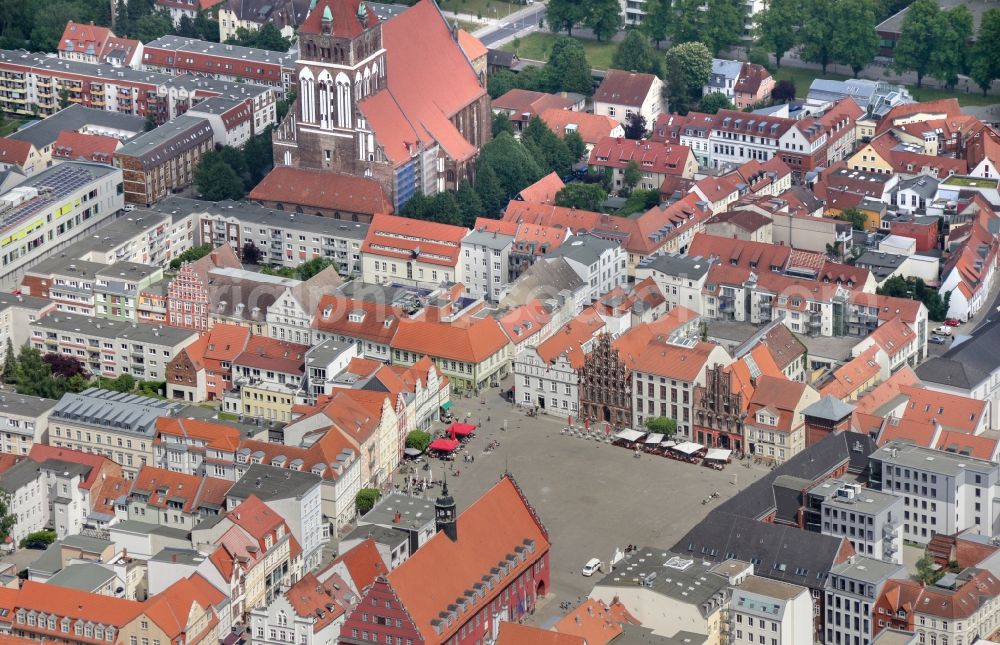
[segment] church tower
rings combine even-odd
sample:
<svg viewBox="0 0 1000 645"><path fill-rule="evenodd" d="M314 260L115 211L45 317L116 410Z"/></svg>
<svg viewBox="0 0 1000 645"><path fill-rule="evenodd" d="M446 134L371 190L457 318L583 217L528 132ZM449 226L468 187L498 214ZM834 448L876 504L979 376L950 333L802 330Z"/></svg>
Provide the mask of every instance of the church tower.
<svg viewBox="0 0 1000 645"><path fill-rule="evenodd" d="M453 498L449 495L446 475L443 484L441 496L436 499L435 504L436 531L440 532L444 532L452 542L457 541L457 515L456 504Z"/></svg>
<svg viewBox="0 0 1000 645"><path fill-rule="evenodd" d="M358 103L386 86L386 55L382 38L382 24L365 2L356 0L316 0L299 31L299 59L296 66L297 82L296 130L298 149L297 165L301 167L333 170L361 176L370 175L372 164L380 161L373 134L358 109Z"/></svg>

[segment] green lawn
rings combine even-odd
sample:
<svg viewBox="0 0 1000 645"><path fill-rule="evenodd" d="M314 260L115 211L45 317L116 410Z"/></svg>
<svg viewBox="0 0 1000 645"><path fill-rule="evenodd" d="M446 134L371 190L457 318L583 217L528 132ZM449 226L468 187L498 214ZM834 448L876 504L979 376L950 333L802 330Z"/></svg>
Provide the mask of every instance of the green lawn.
<svg viewBox="0 0 1000 645"><path fill-rule="evenodd" d="M437 3L446 14L452 12L463 13L479 17L480 19L491 18L504 18L511 12L523 8L522 4L511 3L500 0L441 0Z"/></svg>
<svg viewBox="0 0 1000 645"><path fill-rule="evenodd" d="M0 137L4 137L13 133L24 123L20 120L8 117L3 119L3 122L0 126Z"/></svg>
<svg viewBox="0 0 1000 645"><path fill-rule="evenodd" d="M956 97L962 106L979 106L1000 103L1000 97L994 96L984 96L980 93L973 93L951 92L944 90L925 88L917 88L913 84L907 87L917 101L928 101L952 97ZM774 74L775 80L791 80L795 82L798 97L804 97L813 80L817 78L824 78L834 80L845 80L851 77L833 73L824 74L819 70L783 67Z"/></svg>
<svg viewBox="0 0 1000 645"><path fill-rule="evenodd" d="M459 20L457 21L459 28L467 32L472 33L483 27L485 23L470 21Z"/></svg>
<svg viewBox="0 0 1000 645"><path fill-rule="evenodd" d="M558 38L565 37L549 33L535 32L520 39L516 52L520 58L546 61L553 44ZM583 46L592 69L609 69L617 47L616 43L586 39L578 39ZM501 48L508 51L515 51L514 42L509 42Z"/></svg>

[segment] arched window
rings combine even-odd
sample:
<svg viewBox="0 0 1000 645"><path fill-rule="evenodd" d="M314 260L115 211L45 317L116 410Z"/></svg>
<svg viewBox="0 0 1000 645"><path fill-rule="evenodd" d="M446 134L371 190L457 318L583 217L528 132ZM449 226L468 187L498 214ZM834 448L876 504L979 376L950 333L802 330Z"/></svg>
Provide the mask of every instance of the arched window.
<svg viewBox="0 0 1000 645"><path fill-rule="evenodd" d="M299 75L299 83L301 91L301 117L303 122L312 123L315 119L315 84L313 74L308 68L304 68Z"/></svg>
<svg viewBox="0 0 1000 645"><path fill-rule="evenodd" d="M332 93L333 79L328 71L323 70L318 77L319 91L319 120L321 128L331 128L333 124L332 109L334 99Z"/></svg>
<svg viewBox="0 0 1000 645"><path fill-rule="evenodd" d="M341 73L336 77L337 99L337 123L339 127L346 128L351 127L351 112L352 108L350 90L350 80L346 74Z"/></svg>

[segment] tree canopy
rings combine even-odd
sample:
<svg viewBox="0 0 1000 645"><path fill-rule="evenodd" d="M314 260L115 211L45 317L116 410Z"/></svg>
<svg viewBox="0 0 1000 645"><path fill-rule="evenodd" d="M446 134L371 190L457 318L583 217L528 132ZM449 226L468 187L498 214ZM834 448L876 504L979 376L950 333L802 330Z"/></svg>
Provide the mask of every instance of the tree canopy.
<svg viewBox="0 0 1000 645"><path fill-rule="evenodd" d="M971 36L971 27L965 7L959 6L943 12L935 0L915 0L904 15L900 35L894 50L894 65L899 72L911 71L917 75L917 86L921 87L925 76L932 76L952 85L956 82L966 56L967 41Z"/></svg>
<svg viewBox="0 0 1000 645"><path fill-rule="evenodd" d="M603 203L607 198L607 193L601 185L578 182L571 182L557 193L555 202L557 206L597 212L601 212Z"/></svg>
<svg viewBox="0 0 1000 645"><path fill-rule="evenodd" d="M1000 41L1000 8L991 8L983 12L975 45L970 55L969 72L970 76L980 87L985 95L990 88L993 81L1000 78L1000 56L993 50Z"/></svg>
<svg viewBox="0 0 1000 645"><path fill-rule="evenodd" d="M182 264L188 262L193 262L209 254L213 249L212 244L205 244L186 250L170 261L170 268L174 270L179 269Z"/></svg>
<svg viewBox="0 0 1000 645"><path fill-rule="evenodd" d="M202 156L196 168L194 176L196 187L202 198L210 201L237 200L242 198L245 194L244 184L236 170L226 163L225 156L219 151L209 151Z"/></svg>
<svg viewBox="0 0 1000 645"><path fill-rule="evenodd" d="M278 52L287 52L291 47L291 40L282 36L277 26L270 22L266 22L257 30L238 27L235 35L226 41L229 44L258 48Z"/></svg>
<svg viewBox="0 0 1000 645"><path fill-rule="evenodd" d="M537 114L530 119L521 136L521 144L531 153L543 175L553 171L562 177L570 172L575 161L565 141L553 132Z"/></svg>
<svg viewBox="0 0 1000 645"><path fill-rule="evenodd" d="M662 72L662 66L660 58L650 44L649 39L641 30L632 29L628 32L624 40L617 47L612 62L612 68L641 73L648 73L660 76Z"/></svg>
<svg viewBox="0 0 1000 645"><path fill-rule="evenodd" d="M742 35L744 26L744 5L738 0L673 0L672 5L669 32L673 43L701 42L712 52L716 54L736 44Z"/></svg>
<svg viewBox="0 0 1000 645"><path fill-rule="evenodd" d="M584 19L584 25L591 29L599 41L609 39L621 29L623 22L621 9L618 0L578 0L579 3L584 5L587 13Z"/></svg>
<svg viewBox="0 0 1000 645"><path fill-rule="evenodd" d="M706 46L699 42L689 42L675 45L668 50L665 57L666 91L671 110L685 115L691 104L701 97L702 89L711 76L712 64L712 54Z"/></svg>
<svg viewBox="0 0 1000 645"><path fill-rule="evenodd" d="M731 109L733 105L729 98L724 94L720 92L712 92L702 97L699 103L699 111L708 114L715 114L722 109Z"/></svg>
<svg viewBox="0 0 1000 645"><path fill-rule="evenodd" d="M572 29L586 19L587 5L579 0L549 0L546 9L546 20L552 31L557 32L565 30L572 37Z"/></svg>
<svg viewBox="0 0 1000 645"><path fill-rule="evenodd" d="M780 67L781 61L785 54L800 43L803 14L803 0L771 0L765 8L754 16L754 35L759 45L775 55L777 66Z"/></svg>

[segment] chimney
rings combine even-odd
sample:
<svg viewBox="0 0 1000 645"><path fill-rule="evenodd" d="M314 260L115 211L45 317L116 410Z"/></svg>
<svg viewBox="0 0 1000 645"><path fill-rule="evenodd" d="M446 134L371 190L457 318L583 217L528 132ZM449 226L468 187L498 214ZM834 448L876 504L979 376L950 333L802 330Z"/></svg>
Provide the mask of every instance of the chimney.
<svg viewBox="0 0 1000 645"><path fill-rule="evenodd" d="M397 511L394 516L392 520L394 524L398 524L401 523L401 513Z"/></svg>

